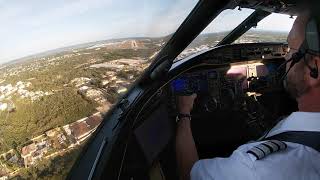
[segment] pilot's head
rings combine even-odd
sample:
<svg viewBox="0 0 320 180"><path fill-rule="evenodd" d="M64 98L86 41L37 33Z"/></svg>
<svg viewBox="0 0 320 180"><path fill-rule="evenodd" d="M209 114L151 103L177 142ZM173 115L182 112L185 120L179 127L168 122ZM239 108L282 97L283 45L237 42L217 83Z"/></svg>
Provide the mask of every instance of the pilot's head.
<svg viewBox="0 0 320 180"><path fill-rule="evenodd" d="M294 66L292 68L289 72L286 80L287 82L287 89L290 94L299 101L303 100L305 96L309 96L315 94L320 95L320 75L317 79L310 77L310 68L305 64L308 63L310 67L315 68L317 63L320 67L320 60L319 56L307 54L305 56L305 62L303 58ZM310 18L310 13L304 12L299 15L296 19L288 36L288 43L290 50L286 57L288 60L292 55L293 53L297 52L299 48L303 42L305 38L305 32L306 26ZM290 65L289 62L287 65L287 71Z"/></svg>

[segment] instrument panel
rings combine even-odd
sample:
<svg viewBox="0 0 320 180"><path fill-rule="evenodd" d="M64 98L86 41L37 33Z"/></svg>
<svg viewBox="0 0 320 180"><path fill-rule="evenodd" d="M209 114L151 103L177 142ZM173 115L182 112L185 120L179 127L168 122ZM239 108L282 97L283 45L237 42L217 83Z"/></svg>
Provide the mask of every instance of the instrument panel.
<svg viewBox="0 0 320 180"><path fill-rule="evenodd" d="M236 64L226 67L211 69L206 69L196 70L185 73L174 80L171 84L171 89L175 95L189 95L196 93L198 96L198 100L202 102L198 104L206 111L211 112L227 108L233 108L244 97L251 93L261 93L265 90L269 90L278 87L279 85L278 81L279 79L276 75L278 65L273 63L264 64L259 62L245 62L247 63Z"/></svg>

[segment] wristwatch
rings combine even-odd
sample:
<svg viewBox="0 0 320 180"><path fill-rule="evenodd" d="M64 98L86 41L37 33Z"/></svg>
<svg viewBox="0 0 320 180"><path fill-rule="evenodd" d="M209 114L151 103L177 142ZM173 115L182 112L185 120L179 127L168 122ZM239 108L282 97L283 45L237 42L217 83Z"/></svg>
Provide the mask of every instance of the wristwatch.
<svg viewBox="0 0 320 180"><path fill-rule="evenodd" d="M178 123L181 119L187 117L190 121L191 119L191 115L189 114L185 114L179 113L176 117L176 123Z"/></svg>

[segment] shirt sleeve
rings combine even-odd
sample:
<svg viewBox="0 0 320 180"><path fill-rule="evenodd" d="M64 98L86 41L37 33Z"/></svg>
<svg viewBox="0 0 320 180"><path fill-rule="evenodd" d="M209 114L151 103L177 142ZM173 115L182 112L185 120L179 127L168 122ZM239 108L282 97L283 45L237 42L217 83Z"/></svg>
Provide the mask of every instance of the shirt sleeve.
<svg viewBox="0 0 320 180"><path fill-rule="evenodd" d="M191 180L225 180L244 179L248 180L255 179L254 176L253 172L250 166L250 164L246 163L246 158L248 160L247 161L251 161L248 157L247 153L239 152L235 151L230 157L226 158L221 158L205 159L197 161L193 166L190 173Z"/></svg>
<svg viewBox="0 0 320 180"><path fill-rule="evenodd" d="M213 180L213 178L207 170L205 166L205 162L203 162L207 160L200 160L196 162L193 166L190 173L191 180Z"/></svg>

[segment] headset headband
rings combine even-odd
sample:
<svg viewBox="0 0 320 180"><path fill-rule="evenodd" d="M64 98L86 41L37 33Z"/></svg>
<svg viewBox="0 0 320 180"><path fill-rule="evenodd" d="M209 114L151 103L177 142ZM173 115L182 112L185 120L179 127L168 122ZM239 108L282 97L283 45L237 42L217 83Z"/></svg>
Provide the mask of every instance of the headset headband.
<svg viewBox="0 0 320 180"><path fill-rule="evenodd" d="M319 55L320 53L320 45L319 34L320 36L319 29L319 24L316 18L311 18L307 24L306 26L305 33L305 41L302 46L306 46L304 47L303 48L309 53Z"/></svg>

